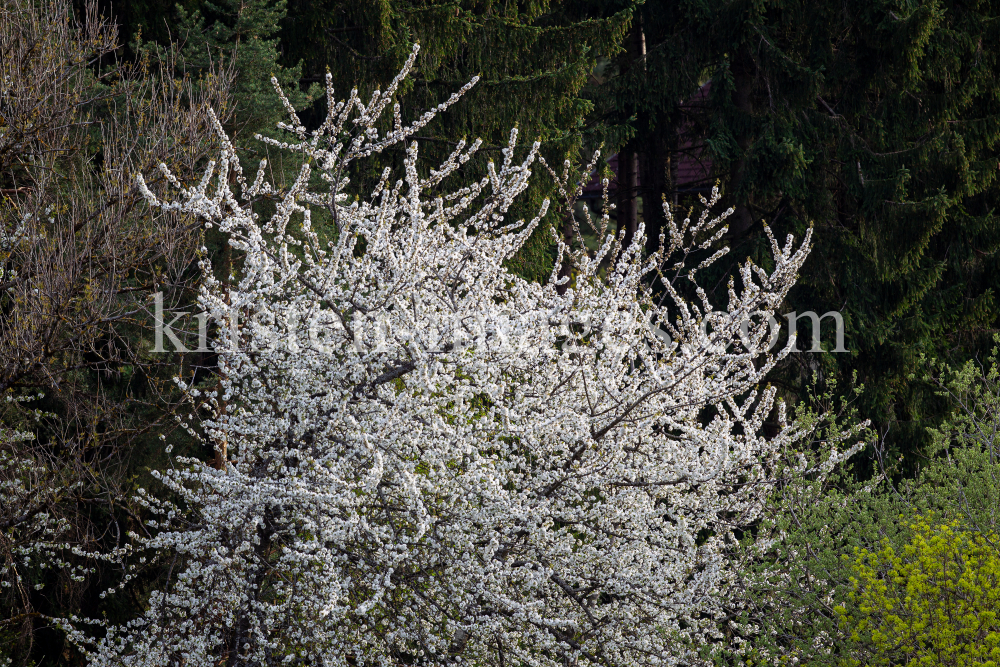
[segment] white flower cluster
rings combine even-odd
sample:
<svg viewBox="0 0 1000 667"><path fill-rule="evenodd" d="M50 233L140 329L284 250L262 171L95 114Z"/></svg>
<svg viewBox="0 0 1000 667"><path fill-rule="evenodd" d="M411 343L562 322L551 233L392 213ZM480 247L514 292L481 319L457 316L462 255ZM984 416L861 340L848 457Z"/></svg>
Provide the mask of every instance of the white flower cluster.
<svg viewBox="0 0 1000 667"><path fill-rule="evenodd" d="M23 597L27 589L42 590L44 583L32 583L29 573L47 569L63 570L73 581L84 581L84 576L92 569L67 562L64 556L75 548L66 539L69 528L68 520L54 516L50 511L58 504L61 495L75 491L81 484L63 484L46 465L41 464L24 443L30 443L34 438L31 433L16 431L0 426L0 589L12 589ZM5 397L5 403L25 402L42 398L43 394L15 395L8 393ZM28 410L28 416L40 417L44 412Z"/></svg>
<svg viewBox="0 0 1000 667"><path fill-rule="evenodd" d="M228 286L207 275L200 303L220 327L220 392L188 390L210 415L199 432L226 456L225 466L211 467L191 459L160 477L177 502L142 496L158 519L138 544L170 564L170 580L151 595L147 613L89 645L92 665L351 665L666 665L692 662L691 647L717 633L721 599L733 579L726 556L736 530L758 519L778 450L802 436L760 382L778 357L766 354L767 317L783 300L808 252L808 237L801 246L772 244L774 268L769 272L747 262L728 291L728 311L713 310L704 291L692 284L695 303L685 300L679 280L695 279L684 263L691 249L709 249L722 235L721 218L671 221L658 253L642 257L642 231L628 250L610 233L597 253L559 247L574 265L573 283L560 294L557 268L548 284L529 283L504 268L541 220L507 222L507 209L527 184L539 144L515 161L516 132L485 178L454 190L447 187L481 144L460 144L445 164L420 176L416 143L406 149L402 178L393 181L389 169L367 197L348 197L346 175L352 162L404 141L458 96L406 126L396 104L389 133L381 138L376 125L414 60L413 56L391 86L362 105L356 92L340 103L328 92L329 116L318 130L308 133L290 108L289 130L299 141L262 140L303 155L302 171L283 194L264 182L264 167L249 186L226 135L214 185L211 166L201 183L167 204L145 190L152 204L193 214L224 231L243 256L237 283ZM666 302L655 301L645 278L658 273L666 284ZM761 436L762 421L776 411L781 431L771 439ZM335 223L325 239L310 217L325 210ZM274 215L258 223L265 194Z"/></svg>

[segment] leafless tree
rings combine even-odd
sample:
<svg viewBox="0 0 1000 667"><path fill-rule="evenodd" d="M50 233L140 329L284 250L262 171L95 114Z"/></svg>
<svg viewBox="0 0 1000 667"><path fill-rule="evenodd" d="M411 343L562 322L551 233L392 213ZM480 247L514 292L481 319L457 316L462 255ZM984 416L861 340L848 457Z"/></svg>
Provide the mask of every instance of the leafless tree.
<svg viewBox="0 0 1000 667"><path fill-rule="evenodd" d="M191 297L204 232L190 219L171 212L151 214L134 185L139 172L158 189L168 187L157 167L162 161L179 168L181 180L204 162L211 132L206 108L227 113L233 72L225 67L193 74L181 71L169 48L128 63L120 58L116 26L98 15L96 1L88 0L81 14L74 14L72 0L5 0L0 7L0 418L0 633L16 633L29 645L38 626L38 596L28 584L33 552L60 544L85 546L124 529L115 519L124 491L122 480L131 448L171 412L170 383L177 357L151 352L154 293L163 293L168 311ZM70 610L86 579L69 567L51 595L67 597L55 603ZM91 518L100 504L103 524Z"/></svg>

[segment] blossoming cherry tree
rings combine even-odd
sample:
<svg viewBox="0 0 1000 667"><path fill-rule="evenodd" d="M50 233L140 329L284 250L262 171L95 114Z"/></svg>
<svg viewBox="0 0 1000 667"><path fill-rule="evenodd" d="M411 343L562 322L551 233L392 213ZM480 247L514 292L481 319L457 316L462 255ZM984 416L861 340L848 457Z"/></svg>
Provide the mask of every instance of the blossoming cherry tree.
<svg viewBox="0 0 1000 667"><path fill-rule="evenodd" d="M508 208L527 185L540 144L519 152L516 134L478 181L463 176L481 144L460 142L445 163L420 173L417 143L407 146L400 176L387 169L371 192L354 192L347 176L354 165L410 138L475 82L408 124L393 100L416 55L416 48L398 77L364 104L355 92L338 102L328 81L328 117L317 130L307 132L289 104L288 140L259 139L302 160L292 186L282 191L267 183L264 163L251 183L220 126L221 156L199 183L168 202L141 185L152 205L188 213L221 230L242 257L237 277L219 282L206 265L200 304L218 326L219 386L213 390L184 385L204 417L190 429L221 453L214 467L189 458L159 475L172 499L143 496L156 520L132 548L169 564L170 578L150 595L147 613L86 644L92 665L177 666L260 665L667 665L691 660L690 647L714 637L732 571L726 556L736 530L758 519L777 452L803 435L760 381L781 355L767 353L767 319L791 288L810 245L772 242L773 270L744 263L729 288L726 311L715 309L697 283L697 272L725 253L723 217L676 221L671 216L657 252L644 255L643 231L627 249L609 229L609 216L573 221L576 236L588 223L602 243L597 251L559 241L557 265L546 284L527 282L504 266L547 216L545 205L531 221L508 220ZM580 192L569 164L556 181L566 204ZM780 431L769 439L760 435L763 419L777 412Z"/></svg>

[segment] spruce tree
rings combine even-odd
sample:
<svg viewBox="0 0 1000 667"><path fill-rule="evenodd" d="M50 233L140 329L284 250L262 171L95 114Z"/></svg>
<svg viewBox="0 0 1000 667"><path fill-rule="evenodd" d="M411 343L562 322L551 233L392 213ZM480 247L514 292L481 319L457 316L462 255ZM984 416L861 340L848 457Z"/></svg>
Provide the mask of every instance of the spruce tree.
<svg viewBox="0 0 1000 667"><path fill-rule="evenodd" d="M214 63L228 63L236 71L235 87L236 104L231 124L238 139L244 143L256 133L273 134L276 123L284 117L284 110L269 81L273 76L288 93L289 100L297 110L305 108L317 94L318 87L314 86L305 92L299 90L302 63L287 67L279 65L278 33L279 23L286 15L286 0L204 0L199 8L190 11L180 4L176 6L176 40L180 44L182 56L181 67L201 72L209 70Z"/></svg>
<svg viewBox="0 0 1000 667"><path fill-rule="evenodd" d="M637 136L645 220L655 238L660 194L680 199L667 161L685 146L703 149L736 212L729 229L733 258L762 258L766 250L764 224L795 234L814 224L818 244L787 304L787 311L842 312L850 354L799 354L773 379L797 395L814 377L839 379L846 388L854 375L866 386L859 407L915 466L923 426L932 423L939 408L935 395L909 379L923 354L961 358L980 352L997 326L995 307L997 249L1000 233L996 216L1000 91L996 82L998 40L995 3L938 0L919 3L706 2L684 0L643 4L641 23L646 54L640 66L623 66L600 93L610 120ZM701 105L686 104L701 83L711 80L711 90ZM799 348L807 351L812 333L806 319L798 323ZM835 347L829 319L822 337L827 351ZM717 276L717 289L724 290L735 263Z"/></svg>
<svg viewBox="0 0 1000 667"><path fill-rule="evenodd" d="M792 294L788 310L842 311L848 329L851 354L813 354L800 365L848 378L855 371L866 387L861 406L903 453L914 453L924 426L931 424L938 409L934 396L910 380L922 354L964 357L992 343L988 332L995 329L996 252L1000 241L1000 221L996 217L1000 92L995 79L999 41L992 3L925 2L919 5L892 3L849 3L846 10L803 3L800 11L770 12L751 25L739 54L745 61L720 62L716 76L721 85L713 91L717 112L735 132L720 131L714 139L719 170L730 169L733 190L757 227L766 219L788 231L815 224L820 242L797 293ZM740 76L749 78L749 104L738 108Z"/></svg>

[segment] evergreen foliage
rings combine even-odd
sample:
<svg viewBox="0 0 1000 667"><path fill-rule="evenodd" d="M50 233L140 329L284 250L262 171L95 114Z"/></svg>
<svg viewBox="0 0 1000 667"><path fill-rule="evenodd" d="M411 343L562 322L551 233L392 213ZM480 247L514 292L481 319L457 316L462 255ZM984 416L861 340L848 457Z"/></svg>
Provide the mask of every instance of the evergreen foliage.
<svg viewBox="0 0 1000 667"><path fill-rule="evenodd" d="M573 1L520 3L293 0L289 3L227 1L195 10L179 9L191 63L204 61L206 43L225 53L240 41L240 98L262 110L252 122L238 111L237 117L259 129L279 111L258 84L273 70L298 107L306 100L292 83L298 74L301 87L320 80L329 66L337 88L346 89L355 81L386 82L415 43L427 54L412 85L399 92L405 108L425 110L447 90L477 74L483 81L456 110L425 131L442 160L461 137L483 137L488 152L503 144L507 127L518 126L522 137L543 140L543 152L552 162L599 145L635 158L635 176L624 175L618 203L622 231L631 236L638 218L646 223L651 252L664 222L660 198L685 205L691 184L678 182L679 159L705 159L736 210L729 236L737 255L767 261L762 223L797 234L815 224L818 245L786 310L843 313L850 354L797 354L773 379L798 398L815 370L846 387L854 371L869 390L857 404L904 457L904 469L914 472L918 453L928 445L923 428L939 419L943 405L930 393L906 381L923 352L960 360L985 349L996 323L997 220L998 114L996 8L989 2L866 3L650 1L642 4ZM551 239L539 233L513 262L519 273L537 280L547 276L552 263ZM540 178L524 197L525 215L549 192ZM715 290L723 290L731 264L716 271ZM380 169L351 177L374 183ZM396 150L385 159L398 166L403 156ZM706 81L711 93L691 102ZM321 101L303 119L321 116ZM276 61L301 64L284 69Z"/></svg>
<svg viewBox="0 0 1000 667"><path fill-rule="evenodd" d="M289 100L297 110L304 108L318 95L318 85L305 92L298 90L302 75L302 63L287 68L279 64L278 37L279 23L286 15L286 0L217 0L217 2L203 2L200 7L190 11L180 4L176 6L177 15L174 41L178 44L180 53L178 68L191 74L202 73L228 66L235 71L234 97L237 102L230 123L235 133L244 143L256 133L271 131L284 114L284 109L274 95L269 82L272 76L289 92ZM140 42L137 46L140 54L144 47ZM157 49L157 45L151 44L145 47Z"/></svg>
<svg viewBox="0 0 1000 667"><path fill-rule="evenodd" d="M850 354L800 354L774 379L798 395L815 370L844 382L855 372L868 389L857 405L906 456L906 469L915 470L917 452L928 444L922 430L940 415L941 403L907 380L922 353L962 357L985 347L997 325L995 298L999 228L996 216L1000 95L996 74L999 39L994 3L933 1L917 3L883 2L814 3L810 2L648 2L642 7L647 56L641 75L634 75L616 108L634 110L641 144L662 155L641 180L653 184L664 171L661 144L688 140L703 146L736 211L730 237L737 257L765 254L763 223L795 233L815 224L818 245L787 305L788 310L843 313ZM677 108L704 80L711 80L711 92L704 104ZM667 90L670 98L659 103L649 91Z"/></svg>
<svg viewBox="0 0 1000 667"><path fill-rule="evenodd" d="M455 142L464 134L481 137L487 146L504 146L510 127L517 126L529 145L536 139L566 149L579 143L579 136L592 105L579 94L601 56L615 55L634 10L630 3L606 18L588 16L587 7L565 1L547 0L526 3L474 2L410 2L399 0L360 4L335 0L293 0L283 34L288 59L305 59L310 77L318 77L329 68L336 86L348 89L360 81L373 88L392 77L408 56L414 43L421 44L421 62L404 90L405 102L414 106L411 115L435 105L437 100L476 75L481 81L461 104L454 118L443 119L427 132L428 136Z"/></svg>

